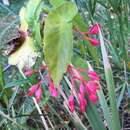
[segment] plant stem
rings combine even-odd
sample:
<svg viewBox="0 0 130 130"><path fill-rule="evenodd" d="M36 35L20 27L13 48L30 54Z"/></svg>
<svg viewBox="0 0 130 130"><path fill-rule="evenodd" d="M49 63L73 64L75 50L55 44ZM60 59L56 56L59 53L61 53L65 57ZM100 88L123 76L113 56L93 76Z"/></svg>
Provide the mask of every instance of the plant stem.
<svg viewBox="0 0 130 130"><path fill-rule="evenodd" d="M32 98L37 109L39 114L42 115L41 118L46 130L49 130L48 126L45 119L39 106L35 98L33 96Z"/></svg>

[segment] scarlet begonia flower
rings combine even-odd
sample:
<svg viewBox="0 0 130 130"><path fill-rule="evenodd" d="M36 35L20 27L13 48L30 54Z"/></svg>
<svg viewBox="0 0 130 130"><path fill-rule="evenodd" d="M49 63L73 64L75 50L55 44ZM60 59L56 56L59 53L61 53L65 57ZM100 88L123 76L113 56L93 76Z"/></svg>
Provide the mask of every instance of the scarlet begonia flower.
<svg viewBox="0 0 130 130"><path fill-rule="evenodd" d="M75 31L80 33L82 35L86 35L91 34L89 35L94 35L99 33L99 30L101 26L101 25L97 23L95 24L90 27L88 33L87 31L85 32L81 32L80 30L76 29Z"/></svg>
<svg viewBox="0 0 130 130"><path fill-rule="evenodd" d="M80 88L80 93L84 98L84 89L85 91L83 83L81 83L80 86L79 90Z"/></svg>
<svg viewBox="0 0 130 130"><path fill-rule="evenodd" d="M97 102L98 98L96 94L90 94L89 96L89 100L94 104Z"/></svg>
<svg viewBox="0 0 130 130"><path fill-rule="evenodd" d="M57 97L58 96L58 92L57 92L56 88L55 88L51 90L51 96L53 97Z"/></svg>
<svg viewBox="0 0 130 130"><path fill-rule="evenodd" d="M77 69L74 68L73 65L68 65L67 71L69 72L67 73L71 73L70 74L74 79L81 80L82 82L83 78Z"/></svg>
<svg viewBox="0 0 130 130"><path fill-rule="evenodd" d="M98 82L100 79L99 75L95 72L90 70L87 71L88 77L91 78L87 81L82 77L80 72L86 72L86 70L84 69L79 68L77 69L75 68L71 65L69 65L67 69L67 71L70 75L70 81L72 84L73 87L74 85L75 78L77 81L77 78L79 82L80 81L79 91L78 95L78 99L81 112L85 112L86 110L87 105L87 101L85 97L85 91L88 97L88 101L89 99L94 105L98 100L98 98L96 94L97 90L99 90L99 86ZM73 98L75 97L70 96L69 99L69 106L71 111L74 111L74 107Z"/></svg>
<svg viewBox="0 0 130 130"><path fill-rule="evenodd" d="M27 95L30 96L32 96L36 91L38 87L38 84L35 84L34 86L33 84L31 88L29 88L28 93Z"/></svg>
<svg viewBox="0 0 130 130"><path fill-rule="evenodd" d="M84 39L89 41L91 44L91 45L96 46L100 45L100 41L94 38L86 37Z"/></svg>
<svg viewBox="0 0 130 130"><path fill-rule="evenodd" d="M80 109L82 113L83 111L83 114L86 110L87 102L85 98L81 101L80 102Z"/></svg>
<svg viewBox="0 0 130 130"><path fill-rule="evenodd" d="M85 96L80 93L78 95L78 96L80 108L81 112L85 112L87 104L87 102L85 98L83 97Z"/></svg>
<svg viewBox="0 0 130 130"><path fill-rule="evenodd" d="M37 72L36 70L28 70L24 72L24 75L28 77L33 76L31 75Z"/></svg>
<svg viewBox="0 0 130 130"><path fill-rule="evenodd" d="M99 32L99 28L101 27L100 24L96 24L98 23L95 24L89 28L88 34L95 35L93 34L98 34Z"/></svg>
<svg viewBox="0 0 130 130"><path fill-rule="evenodd" d="M43 80L41 80L36 84L31 86L31 88L29 88L27 96L28 95L29 96L33 96L35 94L36 101L39 102L40 101L42 96L43 90L41 86L43 82Z"/></svg>
<svg viewBox="0 0 130 130"><path fill-rule="evenodd" d="M58 93L55 87L53 82L51 80L50 82L49 89L51 96L56 97L58 96Z"/></svg>
<svg viewBox="0 0 130 130"><path fill-rule="evenodd" d="M41 99L43 90L41 90L43 89L39 86L35 93L35 97L38 104L39 103Z"/></svg>
<svg viewBox="0 0 130 130"><path fill-rule="evenodd" d="M74 100L74 96L70 95L68 100L69 106L71 112L74 112L75 108Z"/></svg>
<svg viewBox="0 0 130 130"><path fill-rule="evenodd" d="M90 71L88 71L88 75L90 79L91 80L95 80L99 81L100 77L99 76L96 72L88 70Z"/></svg>
<svg viewBox="0 0 130 130"><path fill-rule="evenodd" d="M97 82L95 81L90 81L86 82L86 92L89 94L94 93L92 94L96 94L96 91L99 90L99 86Z"/></svg>

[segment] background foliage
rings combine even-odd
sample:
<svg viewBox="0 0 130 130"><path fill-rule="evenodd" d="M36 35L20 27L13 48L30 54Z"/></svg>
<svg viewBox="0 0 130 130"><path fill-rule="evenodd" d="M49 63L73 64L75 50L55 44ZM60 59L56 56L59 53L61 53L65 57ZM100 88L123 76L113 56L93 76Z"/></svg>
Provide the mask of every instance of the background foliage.
<svg viewBox="0 0 130 130"><path fill-rule="evenodd" d="M43 101L39 104L45 118L50 129L73 129L104 130L104 126L110 130L120 129L120 124L123 130L130 129L130 89L129 84L130 66L129 55L130 49L129 40L130 36L129 27L130 22L129 15L129 10L130 4L129 0L72 0L75 4L65 6L66 13L62 7L63 3L58 0L45 0L41 2L41 8L39 7L44 13L48 13L52 9L56 9L50 13L47 19L47 23L44 28L44 31L39 29L40 25L38 21L39 15L39 10L35 15L29 14L29 26L34 29L32 35L36 41L34 43L37 49L42 52L41 43L42 39L46 40L45 41L45 55L38 59L34 68L38 68L45 56L47 62L50 68L56 68L52 75L55 79L55 84L57 85L66 69L66 65L71 61L76 67L87 68L88 66L88 60L94 69L101 77L100 85L101 83L101 89L98 93L99 103L94 106L90 103L88 103L88 107L85 114L81 114L77 106L76 109L76 114L69 113L64 102L63 95L55 99L50 97L48 90L43 95ZM29 87L29 83L34 84L36 83L35 78L38 75L34 75L28 79L24 79L18 69L14 66L8 66L7 58L2 51L10 49L6 43L18 35L18 30L20 22L19 17L19 11L25 4L31 9L35 3L28 3L28 6L26 0L10 0L10 6L5 6L0 1L0 129L6 130L10 129L11 130L16 129L20 130L25 129L44 129L41 119L33 103L32 99L27 96L27 91ZM102 31L98 37L102 45L101 47L94 47L87 41L83 40L80 34L76 32L72 33L72 25L79 28L82 31L87 31L90 24L96 23L100 23ZM64 94L68 97L70 93L70 85L65 74L62 81ZM55 42L54 46L50 46L51 42ZM57 61L55 65L53 65L53 61ZM47 72L41 72L43 76ZM45 35L44 39L43 35L39 35L40 33ZM47 87L46 83L43 88ZM72 53L72 45L74 47ZM66 59L66 63L62 60ZM77 6L78 12L77 11L75 6ZM119 120L118 117L118 111L119 113ZM73 39L73 45L71 44ZM61 41L63 45L61 46Z"/></svg>

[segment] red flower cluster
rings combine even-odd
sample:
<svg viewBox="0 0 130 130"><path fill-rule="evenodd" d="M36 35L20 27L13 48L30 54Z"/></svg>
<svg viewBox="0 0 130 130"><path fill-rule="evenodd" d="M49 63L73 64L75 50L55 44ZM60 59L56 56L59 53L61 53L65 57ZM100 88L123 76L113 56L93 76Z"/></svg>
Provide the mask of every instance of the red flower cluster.
<svg viewBox="0 0 130 130"><path fill-rule="evenodd" d="M71 112L74 112L75 108L74 94L73 92L75 84L75 81L80 81L80 84L77 96L81 112L85 112L86 111L87 103L87 98L86 100L85 95L87 95L89 101L90 100L94 105L98 100L98 98L96 94L97 90L99 90L99 86L98 82L100 78L98 74L96 72L88 70L78 69L74 68L73 65L68 65L67 72L69 75L71 83L73 88L71 90L71 95L69 96L68 103L69 107ZM35 95L35 97L38 103L41 100L43 91L42 84L45 81L41 80L36 84L31 86L29 90L28 91L28 96L32 96ZM56 97L58 96L58 93L56 87L55 87L53 82L48 73L44 78L48 81L49 88L48 86L48 88L50 92L51 96ZM26 76L31 76L33 74L39 72L37 71L30 70L25 72ZM89 78L89 80L84 80L83 76L81 75L81 71L86 72ZM42 67L39 69L44 70L48 69L46 68L48 67Z"/></svg>
<svg viewBox="0 0 130 130"><path fill-rule="evenodd" d="M78 95L78 99L81 112L85 112L87 105L87 101L85 97L85 93L87 95L89 100L94 104L97 102L98 98L96 94L97 90L99 90L99 87L98 82L100 78L97 74L96 72L92 71L88 70L90 71L87 71L87 74L89 78L89 81L84 80L84 79L81 75L79 70L75 69L72 65L69 65L67 71L69 73L71 80L71 81L73 85L75 80L76 80L80 81L80 85ZM75 108L74 97L72 93L69 98L69 107L71 112L74 112Z"/></svg>
<svg viewBox="0 0 130 130"><path fill-rule="evenodd" d="M88 32L83 32L79 31L80 34L83 35L84 35L84 40L88 40L93 46L97 46L100 45L100 41L94 38L89 37L86 35L95 35L99 33L99 28L101 27L100 24L96 24L98 23L94 24L94 25L90 27ZM77 31L77 30L76 29L76 31Z"/></svg>
<svg viewBox="0 0 130 130"><path fill-rule="evenodd" d="M43 90L42 85L42 83L45 81L41 80L36 84L31 86L28 91L28 96L32 96L35 95L36 101L39 103L42 97ZM46 75L45 79L48 80L49 88L49 89L51 96L56 97L58 96L58 94L57 90L54 85L54 84L49 75L50 74ZM25 76L29 77L36 73L38 73L38 71L36 70L27 70L25 73L24 72ZM40 70L45 70L48 68L46 66L42 66L41 68L40 66Z"/></svg>
<svg viewBox="0 0 130 130"><path fill-rule="evenodd" d="M43 88L41 87L42 85L42 80L40 81L36 84L31 86L28 91L28 96L33 96L35 94L36 101L39 103L41 99L43 91Z"/></svg>

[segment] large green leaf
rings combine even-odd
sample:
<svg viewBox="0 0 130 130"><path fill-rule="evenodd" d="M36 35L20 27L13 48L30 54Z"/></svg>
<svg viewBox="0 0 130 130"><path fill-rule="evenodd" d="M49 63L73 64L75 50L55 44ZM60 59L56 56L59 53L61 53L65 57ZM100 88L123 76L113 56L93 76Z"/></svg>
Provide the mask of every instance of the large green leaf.
<svg viewBox="0 0 130 130"><path fill-rule="evenodd" d="M110 103L111 111L111 116L112 124L111 128L113 128L113 130L121 130L120 119L119 120L119 115L117 107L116 98L115 88L113 76L112 70L109 62L108 56L104 42L103 36L101 31L99 31L100 41L101 45L101 49L103 60L105 74L108 91L108 94Z"/></svg>
<svg viewBox="0 0 130 130"><path fill-rule="evenodd" d="M54 26L53 25L53 30L48 28L47 29L49 32L44 36L46 36L45 39L45 56L47 63L48 66L51 73L52 78L55 84L55 85L59 85L58 84L62 77L62 74L66 71L67 65L71 62L72 50L72 42L73 38L72 36L72 32L71 27L72 29L72 24L68 23L59 23L62 25Z"/></svg>
<svg viewBox="0 0 130 130"><path fill-rule="evenodd" d="M50 12L46 20L46 24L51 24L53 26L52 24L57 24L61 22L71 22L76 15L78 10L77 9L76 5L74 3L68 2L64 2L62 5L55 9Z"/></svg>
<svg viewBox="0 0 130 130"><path fill-rule="evenodd" d="M66 1L64 0L49 0L53 7L56 8L58 7Z"/></svg>
<svg viewBox="0 0 130 130"><path fill-rule="evenodd" d="M58 86L59 83L62 78L63 73L66 71L67 67L67 66L71 61L72 52L73 48L73 38L72 25L72 21L77 12L77 8L76 7L73 3L69 2L66 2L54 10L51 11L48 16L45 22L44 35L44 44L45 56L46 62L48 66L50 72L55 85Z"/></svg>

